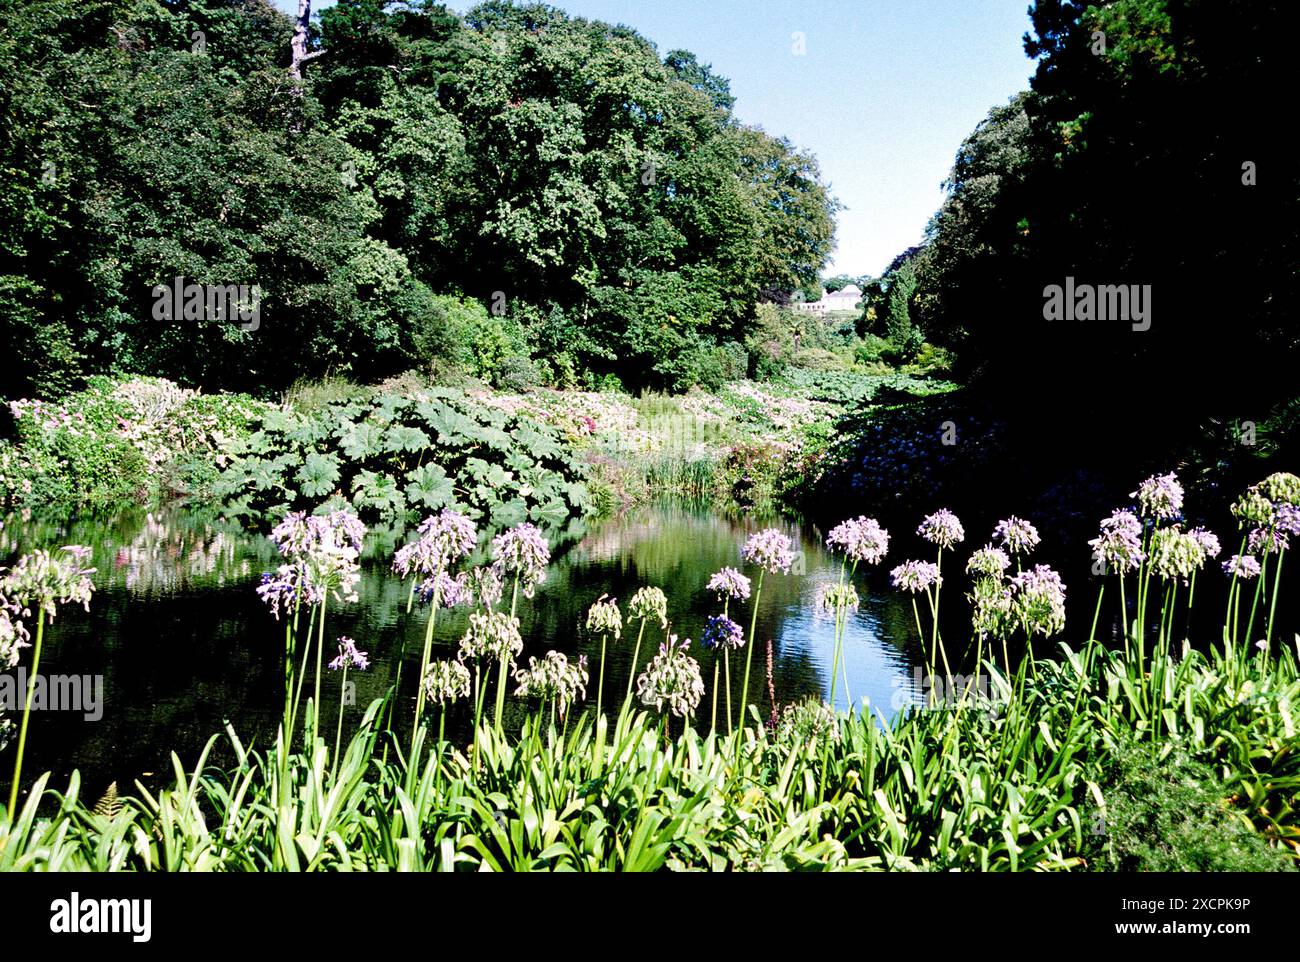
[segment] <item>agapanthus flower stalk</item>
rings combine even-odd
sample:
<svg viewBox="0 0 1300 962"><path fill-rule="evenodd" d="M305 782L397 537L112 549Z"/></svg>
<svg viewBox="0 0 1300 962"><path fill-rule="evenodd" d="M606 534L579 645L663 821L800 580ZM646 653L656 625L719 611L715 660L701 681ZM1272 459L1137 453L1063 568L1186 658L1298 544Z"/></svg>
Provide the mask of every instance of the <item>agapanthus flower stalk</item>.
<svg viewBox="0 0 1300 962"><path fill-rule="evenodd" d="M56 554L42 548L24 556L0 578L0 610L4 611L0 628L0 648L8 645L4 660L16 659L18 649L27 647L27 630L22 623L35 613L37 625L28 684L20 723L17 749L7 812L12 820L17 818L17 803L31 709L41 661L45 621L54 619L59 604L79 604L87 611L94 587L90 577L96 570L84 565L92 550L84 545L63 546Z"/></svg>
<svg viewBox="0 0 1300 962"><path fill-rule="evenodd" d="M659 650L637 681L637 690L643 704L662 712L666 706L677 717L687 717L695 712L703 695L704 686L698 663L689 653L689 639L678 645L676 636L672 636Z"/></svg>
<svg viewBox="0 0 1300 962"><path fill-rule="evenodd" d="M667 600L665 593L659 587L642 587L635 592L629 605L630 618L638 621L638 631L631 663L629 669L628 679L623 706L624 712L631 704L632 689L639 662L639 654L647 621L651 619L659 620L662 629L668 629Z"/></svg>
<svg viewBox="0 0 1300 962"><path fill-rule="evenodd" d="M570 662L565 654L557 651L548 651L542 660L530 657L528 669L515 670L514 678L518 685L515 691L516 696L535 698L552 703L553 712L557 707L560 718L565 718L572 703L579 698L585 698L588 675L586 655L580 656L576 662Z"/></svg>
<svg viewBox="0 0 1300 962"><path fill-rule="evenodd" d="M1040 542L1040 536L1035 526L1026 520L1011 516L1004 520L999 521L994 530L993 538L1014 556L1029 554Z"/></svg>
<svg viewBox="0 0 1300 962"><path fill-rule="evenodd" d="M889 533L874 519L862 516L844 522L832 529L826 539L827 546L833 550L839 550L851 561L878 564L887 553L889 545Z"/></svg>
<svg viewBox="0 0 1300 962"><path fill-rule="evenodd" d="M1171 520L1181 515L1184 498L1184 491L1175 474L1171 472L1164 475L1154 475L1141 483L1137 491L1129 495L1137 499L1143 516L1163 520Z"/></svg>
<svg viewBox="0 0 1300 962"><path fill-rule="evenodd" d="M598 695L596 711L597 721L601 718L603 702L603 678L606 659L607 642L611 635L616 640L621 637L623 621L621 612L616 601L603 594L588 610L586 625L588 631L599 634L601 641L601 661L598 679Z"/></svg>

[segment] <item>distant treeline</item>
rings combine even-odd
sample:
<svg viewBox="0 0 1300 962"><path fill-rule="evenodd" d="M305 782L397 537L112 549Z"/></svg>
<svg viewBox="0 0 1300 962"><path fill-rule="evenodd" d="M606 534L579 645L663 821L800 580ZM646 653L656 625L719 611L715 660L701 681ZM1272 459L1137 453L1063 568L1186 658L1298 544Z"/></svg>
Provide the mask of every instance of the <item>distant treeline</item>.
<svg viewBox="0 0 1300 962"><path fill-rule="evenodd" d="M733 118L729 84L685 50L662 53L631 29L574 18L546 6L488 2L460 17L437 3L344 0L320 13L300 84L289 75L293 21L263 0L16 0L5 5L0 50L0 334L9 345L0 393L58 395L96 371L148 372L195 384L266 392L329 371L368 381L413 368L458 367L496 381L567 383L614 375L630 385L686 387L735 364L758 303L815 283L832 249L835 209L814 158ZM151 291L180 277L187 283L258 286L260 324L156 319Z"/></svg>

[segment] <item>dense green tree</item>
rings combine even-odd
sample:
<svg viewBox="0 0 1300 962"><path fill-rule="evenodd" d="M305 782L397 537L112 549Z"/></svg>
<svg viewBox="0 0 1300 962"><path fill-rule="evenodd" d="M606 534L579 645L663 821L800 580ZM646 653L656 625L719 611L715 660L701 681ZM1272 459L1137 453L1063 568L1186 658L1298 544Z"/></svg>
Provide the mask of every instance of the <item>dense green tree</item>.
<svg viewBox="0 0 1300 962"><path fill-rule="evenodd" d="M0 38L0 166L0 329L22 349L5 372L4 394L66 391L88 372L141 370L213 386L273 389L300 375L335 370L370 379L453 354L481 372L500 368L500 350L538 354L557 379L592 368L663 383L688 384L720 344L740 339L765 291L790 291L816 278L830 249L835 208L811 156L734 120L728 83L684 50L661 58L653 45L630 28L574 18L546 5L489 2L461 17L429 1L345 0L325 10L307 35L263 0L15 0ZM152 318L152 287L178 276L198 283L259 285L262 295L258 331L216 321L160 322ZM466 326L454 319L489 315L449 307L444 294L477 300L495 321Z"/></svg>
<svg viewBox="0 0 1300 962"><path fill-rule="evenodd" d="M966 377L1045 400L1037 408L1063 418L1067 410L1086 410L1092 424L1110 423L1140 395L1145 412L1161 419L1167 434L1214 411L1260 409L1283 390L1296 356L1299 173L1270 93L1292 86L1290 65L1275 38L1293 33L1297 12L1291 3L1194 0L1119 0L1101 5L1039 0L1031 10L1034 29L1025 49L1040 60L1031 91L994 111L963 145L948 183L948 197L932 224L919 268L921 321L929 338L956 348ZM1151 285L1151 328L1140 332L1124 321L1045 321L1044 289L1069 277L1081 284Z"/></svg>

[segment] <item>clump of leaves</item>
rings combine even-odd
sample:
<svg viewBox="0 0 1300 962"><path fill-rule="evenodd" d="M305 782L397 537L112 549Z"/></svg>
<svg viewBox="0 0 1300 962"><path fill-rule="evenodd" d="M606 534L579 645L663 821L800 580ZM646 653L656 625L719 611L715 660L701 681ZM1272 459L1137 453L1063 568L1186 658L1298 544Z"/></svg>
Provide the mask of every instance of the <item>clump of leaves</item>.
<svg viewBox="0 0 1300 962"><path fill-rule="evenodd" d="M585 467L555 429L526 417L479 403L473 395L453 389L432 388L407 395L378 391L359 397L334 400L309 410L285 409L269 412L256 430L235 447L233 462L213 487L228 517L262 518L290 509L311 509L323 503L346 504L370 519L397 521L449 507L496 527L508 527L527 520L556 526L590 507Z"/></svg>
<svg viewBox="0 0 1300 962"><path fill-rule="evenodd" d="M1153 757L1150 743L1135 743L1123 746L1112 758L1102 788L1106 811L1097 813L1091 834L1096 850L1089 863L1095 870L1166 872L1207 871L1239 872L1296 871L1295 863L1287 853L1274 847L1238 817L1227 800L1230 793L1210 768L1196 761L1178 744L1163 757Z"/></svg>

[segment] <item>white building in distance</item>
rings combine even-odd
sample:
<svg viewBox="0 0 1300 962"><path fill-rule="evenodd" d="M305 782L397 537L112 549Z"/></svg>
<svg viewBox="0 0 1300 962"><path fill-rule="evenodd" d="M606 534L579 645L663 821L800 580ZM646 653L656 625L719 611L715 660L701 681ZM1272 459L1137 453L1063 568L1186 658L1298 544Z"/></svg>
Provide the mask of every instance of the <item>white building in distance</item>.
<svg viewBox="0 0 1300 962"><path fill-rule="evenodd" d="M851 284L836 292L824 292L822 298L815 302L796 302L792 306L795 310L823 317L829 313L838 312L856 313L862 298L862 290L857 286Z"/></svg>

